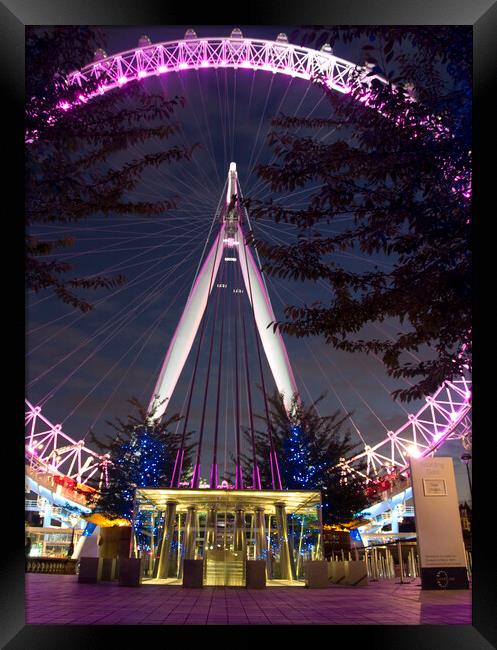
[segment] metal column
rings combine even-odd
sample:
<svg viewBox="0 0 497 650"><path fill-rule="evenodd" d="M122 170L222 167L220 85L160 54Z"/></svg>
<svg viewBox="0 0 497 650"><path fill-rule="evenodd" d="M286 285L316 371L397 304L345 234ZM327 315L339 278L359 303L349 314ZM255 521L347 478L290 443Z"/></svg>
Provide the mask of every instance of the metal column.
<svg viewBox="0 0 497 650"><path fill-rule="evenodd" d="M209 507L207 512L206 523L206 529L205 538L204 551L207 551L211 546L214 547L216 541L217 525L217 507Z"/></svg>
<svg viewBox="0 0 497 650"><path fill-rule="evenodd" d="M267 573L268 577L271 578L271 569L268 546L264 510L263 508L259 507L255 509L254 521L255 543L255 560L265 560Z"/></svg>
<svg viewBox="0 0 497 650"><path fill-rule="evenodd" d="M197 510L196 506L188 506L185 524L184 552L183 559L194 559L195 553L195 547L197 528L197 521L196 514Z"/></svg>
<svg viewBox="0 0 497 650"><path fill-rule="evenodd" d="M240 552L245 559L245 548L246 544L245 535L245 511L240 508L236 508L235 512L234 525L234 552Z"/></svg>
<svg viewBox="0 0 497 650"><path fill-rule="evenodd" d="M276 503L275 508L278 536L280 559L280 564L281 578L287 580L293 580L294 575L293 564L293 559L290 552L288 537L287 520L285 504L281 503Z"/></svg>
<svg viewBox="0 0 497 650"><path fill-rule="evenodd" d="M165 578L169 577L171 546L174 533L177 501L167 501L164 519L164 529L160 554L160 558L157 573L157 578Z"/></svg>

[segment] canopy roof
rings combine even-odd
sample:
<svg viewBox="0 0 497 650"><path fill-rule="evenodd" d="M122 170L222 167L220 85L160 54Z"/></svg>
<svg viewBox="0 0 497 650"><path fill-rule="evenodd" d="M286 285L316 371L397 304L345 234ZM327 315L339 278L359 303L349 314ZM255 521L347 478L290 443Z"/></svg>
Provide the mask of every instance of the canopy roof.
<svg viewBox="0 0 497 650"><path fill-rule="evenodd" d="M280 503L284 504L287 514L316 514L316 508L321 505L321 495L319 491L310 491L298 490L288 491L266 490L203 489L165 488L137 488L135 498L139 505L141 510L156 509L161 511L165 510L168 501L173 501L177 503L177 512L185 512L189 506L195 506L201 511L215 506L220 512L224 510L234 511L239 508L248 511L252 511L259 506L268 514L275 514L275 504Z"/></svg>

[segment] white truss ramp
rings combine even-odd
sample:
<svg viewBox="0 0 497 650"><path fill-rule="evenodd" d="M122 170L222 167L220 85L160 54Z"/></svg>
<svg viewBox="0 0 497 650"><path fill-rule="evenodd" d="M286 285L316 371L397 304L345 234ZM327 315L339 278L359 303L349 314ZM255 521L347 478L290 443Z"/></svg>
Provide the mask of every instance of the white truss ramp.
<svg viewBox="0 0 497 650"><path fill-rule="evenodd" d="M402 472L408 469L408 456L424 457L434 454L448 440L463 439L472 431L471 413L472 403L471 380L465 377L461 377L455 380L443 382L442 386L431 396L426 397L426 401L417 413L409 415L407 421L395 431L389 431L385 439L373 446L366 445L363 451L353 457L340 463L344 470L351 473L356 472L354 466L365 461L366 465L365 473L357 472L367 477L376 477L385 469L395 469Z"/></svg>
<svg viewBox="0 0 497 650"><path fill-rule="evenodd" d="M42 413L39 406L34 407L29 401L25 400L26 407L25 416L25 453L26 461L34 472L70 478L75 480L78 484L86 485L90 479L100 485L102 481L107 482L107 468L110 461L107 455L99 455L85 445L83 440L76 441L63 432L60 424L53 425Z"/></svg>
<svg viewBox="0 0 497 650"><path fill-rule="evenodd" d="M168 349L149 406L151 411L155 401L162 404L156 410L155 417L160 417L164 414L187 359L194 341L207 305L208 298L215 283L222 256L228 255L240 265L247 295L252 306L259 335L278 390L283 395L285 406L290 411L293 396L299 393L281 333L267 326L276 320L266 288L249 246L245 240L238 215L238 182L235 162L231 163L228 178L228 188L223 220L219 232L195 281L181 318Z"/></svg>

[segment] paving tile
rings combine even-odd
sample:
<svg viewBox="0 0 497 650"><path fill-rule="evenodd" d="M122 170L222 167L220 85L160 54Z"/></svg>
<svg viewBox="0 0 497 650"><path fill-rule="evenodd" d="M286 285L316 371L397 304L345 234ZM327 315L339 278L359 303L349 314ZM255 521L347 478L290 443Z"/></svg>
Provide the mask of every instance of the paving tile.
<svg viewBox="0 0 497 650"><path fill-rule="evenodd" d="M300 625L360 624L379 625L415 625L420 623L430 625L471 625L471 591L430 592L421 590L418 581L402 585L391 580L372 583L364 587L333 586L328 589L310 590L286 586L271 587L264 591L250 592L242 588L204 588L203 592L187 591L177 585L143 585L137 589L123 589L116 583L101 583L94 585L79 585L74 576L27 574L26 579L26 619L29 624L77 624L212 625Z"/></svg>

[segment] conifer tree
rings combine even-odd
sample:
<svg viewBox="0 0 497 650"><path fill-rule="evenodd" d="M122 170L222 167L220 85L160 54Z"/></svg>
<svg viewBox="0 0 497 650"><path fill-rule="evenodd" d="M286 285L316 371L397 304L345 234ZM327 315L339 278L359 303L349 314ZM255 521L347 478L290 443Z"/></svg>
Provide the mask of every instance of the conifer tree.
<svg viewBox="0 0 497 650"><path fill-rule="evenodd" d="M300 400L294 399L289 414L285 408L282 396L275 392L267 398L274 446L278 460L279 469L284 489L294 489L321 490L323 506L323 522L334 523L338 521L348 521L369 503L366 493L366 481L359 473L345 480L342 470L337 466L341 460L352 456L357 446L352 443L349 432L343 432L343 426L348 416L340 417L338 411L328 416L319 415L317 407L324 397L324 394L308 406ZM257 414L256 419L264 424L255 431L255 443L256 455L263 488L271 488L271 476L269 460L269 435L265 417ZM252 455L243 454L244 476L252 476ZM244 430L244 436L247 441L247 449L251 449L251 435L249 430ZM365 468L358 466L359 471Z"/></svg>
<svg viewBox="0 0 497 650"><path fill-rule="evenodd" d="M116 433L103 441L92 432L91 440L101 451L109 454L108 481L93 498L94 512L104 514L108 519L124 518L132 521L134 516L133 505L136 487L169 487L177 450L180 444L181 433L171 431L172 426L182 419L177 413L163 420L153 418L159 404L155 402L151 412L134 397L127 401L135 409L124 421L117 417L115 422L108 422L114 429ZM191 453L194 445L187 444L185 448L185 467L191 466ZM140 539L143 526L138 520L134 525ZM191 432L186 437L188 442Z"/></svg>

